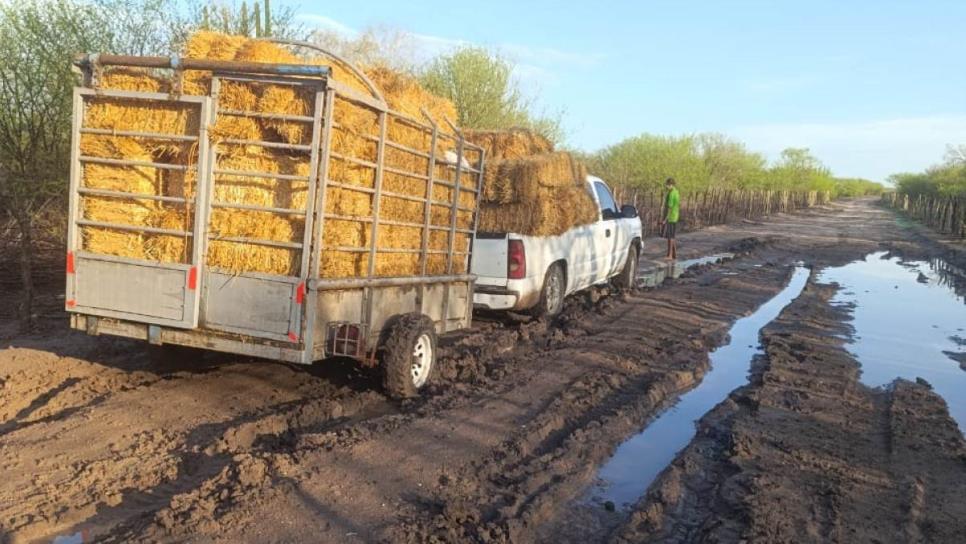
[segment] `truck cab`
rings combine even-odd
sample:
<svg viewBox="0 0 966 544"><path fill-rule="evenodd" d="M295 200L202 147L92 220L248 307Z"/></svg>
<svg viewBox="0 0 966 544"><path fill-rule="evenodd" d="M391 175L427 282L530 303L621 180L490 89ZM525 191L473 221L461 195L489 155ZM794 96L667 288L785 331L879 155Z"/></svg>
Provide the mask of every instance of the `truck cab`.
<svg viewBox="0 0 966 544"><path fill-rule="evenodd" d="M578 291L613 280L621 287L630 287L634 283L641 246L641 222L633 206L618 207L610 189L602 179L589 175L586 180L587 187L598 207L598 217L594 223L574 227L557 236L531 236L510 232L477 232L474 241L471 273L477 276L474 294L474 307L478 309L509 311L529 311L535 314L554 316L562 310L564 298Z"/></svg>

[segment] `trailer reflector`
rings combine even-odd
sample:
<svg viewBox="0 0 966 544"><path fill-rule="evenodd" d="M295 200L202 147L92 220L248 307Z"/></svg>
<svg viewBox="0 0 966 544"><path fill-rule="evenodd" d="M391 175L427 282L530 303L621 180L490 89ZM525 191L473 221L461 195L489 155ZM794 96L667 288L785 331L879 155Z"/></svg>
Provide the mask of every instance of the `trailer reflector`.
<svg viewBox="0 0 966 544"><path fill-rule="evenodd" d="M76 306L76 300L72 299L70 299L66 301L66 305L68 308L72 308Z"/></svg>
<svg viewBox="0 0 966 544"><path fill-rule="evenodd" d="M68 251L66 261L66 270L67 274L75 274L75 269L74 254L72 251Z"/></svg>
<svg viewBox="0 0 966 544"><path fill-rule="evenodd" d="M190 290L195 290L197 287L197 267L194 266L190 268L187 281L187 288Z"/></svg>
<svg viewBox="0 0 966 544"><path fill-rule="evenodd" d="M298 335L294 332L289 331L291 332L288 333L288 338L293 342L298 342Z"/></svg>
<svg viewBox="0 0 966 544"><path fill-rule="evenodd" d="M296 291L295 302L300 305L303 304L304 300L306 287L304 282L302 282L297 285Z"/></svg>

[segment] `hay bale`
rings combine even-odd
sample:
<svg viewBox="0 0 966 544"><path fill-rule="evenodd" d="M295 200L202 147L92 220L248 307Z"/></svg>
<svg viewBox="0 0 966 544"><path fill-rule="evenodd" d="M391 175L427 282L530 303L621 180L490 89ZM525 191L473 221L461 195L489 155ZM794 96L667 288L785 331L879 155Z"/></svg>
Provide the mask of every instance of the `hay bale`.
<svg viewBox="0 0 966 544"><path fill-rule="evenodd" d="M463 134L467 140L483 148L486 152L487 164L491 161L523 159L535 155L549 153L554 150L552 143L541 135L529 129L521 128L515 128L506 130L464 130Z"/></svg>
<svg viewBox="0 0 966 544"><path fill-rule="evenodd" d="M484 176L483 201L504 204L524 202L537 198L538 190L543 187L566 187L584 183L587 175L586 167L567 152L553 152L524 158L489 162Z"/></svg>
<svg viewBox="0 0 966 544"><path fill-rule="evenodd" d="M86 188L145 194L155 194L159 184L159 172L156 168L144 166L123 166L92 163L85 163L81 171L81 186ZM141 226L149 224L151 215L156 210L156 202L149 200L91 196L83 196L80 202L81 216L85 219L122 225ZM141 233L131 231L93 227L81 227L82 248L90 252L125 257L144 258L143 237ZM151 156L148 150L133 138L92 135L84 135L80 143L81 152L85 155L103 158L124 158L150 162Z"/></svg>
<svg viewBox="0 0 966 544"><path fill-rule="evenodd" d="M126 67L117 67L101 74L99 81L100 87L106 89L125 90L142 92L169 93L171 89L171 84L169 80L155 75L143 69Z"/></svg>
<svg viewBox="0 0 966 544"><path fill-rule="evenodd" d="M598 219L598 208L586 188L574 185L569 187L540 187L537 191L536 197L530 200L508 204L482 203L480 207L479 232L513 232L527 235L540 236L559 235L576 226L592 223Z"/></svg>

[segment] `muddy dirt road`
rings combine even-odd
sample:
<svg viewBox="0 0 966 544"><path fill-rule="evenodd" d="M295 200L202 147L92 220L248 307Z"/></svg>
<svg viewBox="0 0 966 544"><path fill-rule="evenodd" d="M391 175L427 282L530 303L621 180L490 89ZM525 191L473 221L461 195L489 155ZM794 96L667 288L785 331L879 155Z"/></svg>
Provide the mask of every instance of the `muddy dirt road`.
<svg viewBox="0 0 966 544"><path fill-rule="evenodd" d="M137 343L70 332L61 318L34 336L7 337L0 358L0 542L65 541L386 542L904 541L954 542L966 529L966 444L941 397L924 384L905 380L888 389L871 389L859 382L859 364L844 346L851 333L849 307L831 302L836 287L819 282L818 272L882 250L920 260L941 256L963 269L963 254L902 223L869 201L855 201L757 223L717 227L681 237L681 258L731 251L735 259L696 268L658 288L575 297L556 322L479 320L474 328L442 342L441 380L419 399L396 404L378 392L376 376L342 361L328 361L306 368L197 352L161 353ZM709 373L711 352L727 342L730 325L781 292L798 262L812 269L803 293L762 331L763 354L755 359L750 381L701 419L696 436L658 476L648 493L625 508L606 508L582 500L601 467L627 438L636 434ZM648 257L660 254L659 241L648 241Z"/></svg>

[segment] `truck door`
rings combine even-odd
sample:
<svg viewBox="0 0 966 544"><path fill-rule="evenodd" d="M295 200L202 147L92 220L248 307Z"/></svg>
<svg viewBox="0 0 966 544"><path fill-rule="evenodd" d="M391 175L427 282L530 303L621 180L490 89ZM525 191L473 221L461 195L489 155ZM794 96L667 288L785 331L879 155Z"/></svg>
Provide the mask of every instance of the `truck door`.
<svg viewBox="0 0 966 544"><path fill-rule="evenodd" d="M601 215L601 220L595 225L594 248L597 258L594 274L595 283L605 281L612 275L615 268L620 264L618 252L620 247L619 242L620 235L619 212L609 189L603 182L594 181L593 186Z"/></svg>

